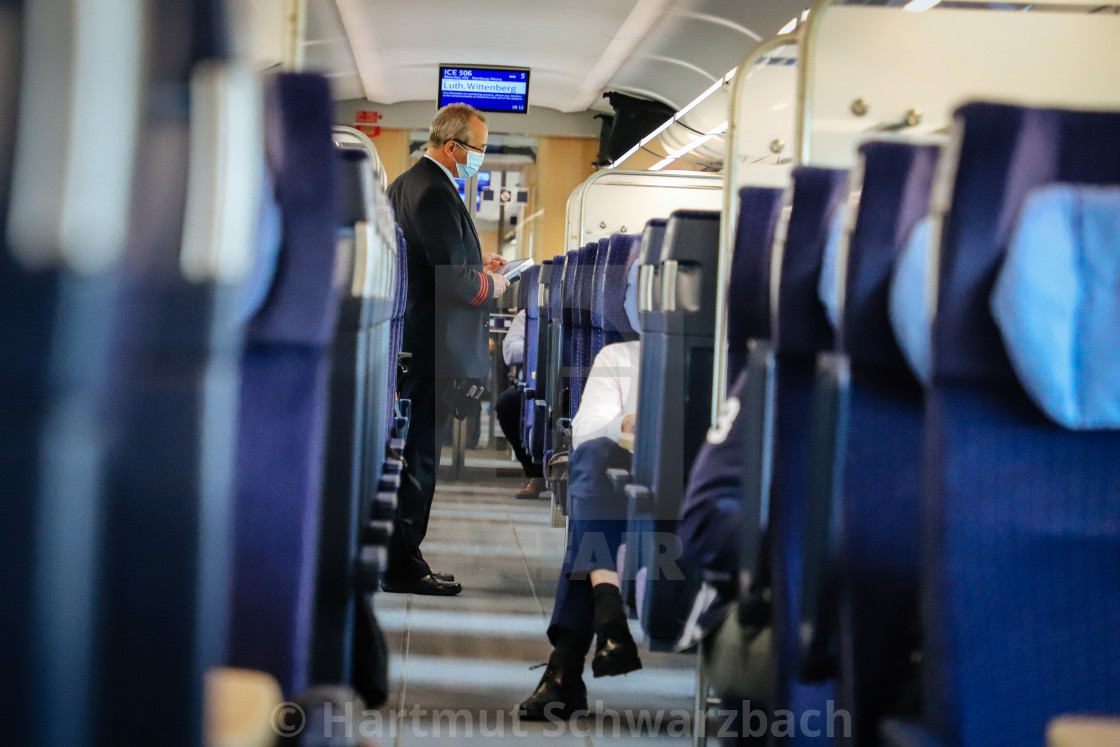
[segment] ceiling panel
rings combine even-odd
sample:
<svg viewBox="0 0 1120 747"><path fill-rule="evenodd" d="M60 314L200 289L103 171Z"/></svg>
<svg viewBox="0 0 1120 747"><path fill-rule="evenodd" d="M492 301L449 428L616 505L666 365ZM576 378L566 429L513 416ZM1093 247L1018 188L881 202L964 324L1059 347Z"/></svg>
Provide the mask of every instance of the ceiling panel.
<svg viewBox="0 0 1120 747"><path fill-rule="evenodd" d="M772 35L805 6L806 0L472 0L458 3L434 0L309 0L307 58L336 78L336 93L357 91L376 103L435 100L437 93L437 66L442 63L522 66L531 68L530 105L566 111L610 110L600 95L605 90L620 90L682 107L734 67L758 40ZM348 44L338 42L342 33Z"/></svg>

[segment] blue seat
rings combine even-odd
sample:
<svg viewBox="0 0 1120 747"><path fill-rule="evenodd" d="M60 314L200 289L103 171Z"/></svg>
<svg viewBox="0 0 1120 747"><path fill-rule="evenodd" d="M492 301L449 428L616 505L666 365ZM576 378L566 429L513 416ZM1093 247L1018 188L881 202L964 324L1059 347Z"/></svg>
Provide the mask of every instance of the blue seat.
<svg viewBox="0 0 1120 747"><path fill-rule="evenodd" d="M403 451L403 441L406 434L400 431L408 425L408 406L402 407L397 397L397 381L403 345L403 336L404 316L407 305L408 274L407 247L402 229L397 225L397 275L394 305L391 322L391 331L389 376L390 386L388 398L389 404L387 426L389 439L399 439L401 443L394 445L397 452ZM398 417L404 420L398 426Z"/></svg>
<svg viewBox="0 0 1120 747"><path fill-rule="evenodd" d="M847 248L847 262L840 262L838 277L821 280L845 285L841 318L843 365L819 371L817 385L846 398L846 437L835 466L842 475L837 498L823 491L810 495L801 617L813 636L805 651L801 668L831 674L838 671L837 706L851 713L853 736L841 743L876 744L881 718L905 706L901 701L913 693L912 656L918 645L919 490L922 389L904 361L889 324L888 295L894 266L915 225L927 214L939 151L938 147L871 141L859 147L862 178L859 203ZM838 526L840 536L824 537Z"/></svg>
<svg viewBox="0 0 1120 747"><path fill-rule="evenodd" d="M242 327L238 314L242 288L218 281L219 266L194 265L196 243L203 211L196 212L193 165L213 158L193 143L192 128L197 123L184 99L154 97L142 101L130 213L133 221L120 263L110 329L84 331L82 335L98 335L108 354L107 375L111 381L96 426L106 448L98 455L94 441L82 460L98 460L101 474L89 484L65 465L53 472L73 475L75 490L66 497L67 516L96 524L101 540L98 559L68 580L97 604L95 703L76 740L40 733L32 743L119 743L132 734L147 734L167 745L189 745L201 742L202 672L223 662L227 640L232 492ZM148 46L147 90L184 91L193 82L201 100L224 85L197 66L202 59L218 63L228 57L223 23L190 25L189 20L203 4L190 2L149 15L145 31L148 39L177 38L182 44ZM81 700L69 686L81 680L84 655L79 644L62 669L49 676L65 678L57 694L64 702ZM67 627L66 641L84 635L82 619L59 609L43 618ZM94 514L84 514L82 495L96 484L104 489ZM246 261L254 250L247 244L223 247L222 252L243 252ZM260 182L240 183L252 205ZM105 307L88 309L91 323L100 324ZM66 552L89 549L76 534ZM80 427L61 424L80 439L89 433ZM105 359L95 356L80 365L95 366ZM82 575L96 568L97 583Z"/></svg>
<svg viewBox="0 0 1120 747"><path fill-rule="evenodd" d="M641 243L641 235L615 234L610 237L608 248L599 262L595 279L595 291L592 301L592 360L604 346L634 338L638 331L632 329L624 311L623 303L630 266L637 258Z"/></svg>
<svg viewBox="0 0 1120 747"><path fill-rule="evenodd" d="M637 540L626 548L626 570L635 570L635 598L638 616L651 649L670 649L678 640L700 580L694 568L682 559L682 549L676 534L679 512L691 465L709 426L713 353L719 221L719 212L682 210L672 213L662 235L658 224L647 225L641 260L646 265L659 239L663 291L672 295L660 299L660 310L650 312L648 304L638 304L650 316L642 318L642 366L632 483L624 488L629 496L628 531Z"/></svg>
<svg viewBox="0 0 1120 747"><path fill-rule="evenodd" d="M367 155L361 151L341 150L339 154L343 201L339 222L339 242L350 262L346 273L331 356L330 408L323 492L317 578L313 680L319 682L350 683L358 601L376 585L361 582L378 572L358 574L359 536L363 497L374 497L363 491L362 473L379 473L384 456L390 369L382 362L391 357L389 324L394 308L393 294L397 281L396 226L378 216L375 178Z"/></svg>
<svg viewBox="0 0 1120 747"><path fill-rule="evenodd" d="M802 538L805 532L813 432L814 384L817 355L833 349L833 332L818 294L821 266L833 216L848 195L846 171L801 166L793 171L792 208L780 260L776 327L773 343L777 361L777 392L769 518L770 563L776 679L773 707L801 713L813 708L822 708L832 695L832 686L803 683L800 670L801 648Z"/></svg>
<svg viewBox="0 0 1120 747"><path fill-rule="evenodd" d="M242 367L242 396L238 437L234 587L229 664L266 671L277 678L288 695L302 691L310 683L312 630L326 426L329 353L339 307L338 289L333 282L338 218L336 164L331 135L330 85L320 75L282 74L271 80L268 94L270 159L284 225L280 257L267 300L250 321Z"/></svg>
<svg viewBox="0 0 1120 747"><path fill-rule="evenodd" d="M990 296L1025 198L1032 189L1048 183L1120 184L1120 112L1072 112L980 103L962 106L954 116L960 146L950 207L942 225L936 314L933 323L933 382L926 398L924 446L923 582L925 733L892 725L888 732L893 743L964 745L996 744L1043 745L1046 722L1057 714L1120 711L1120 464L1120 432L1069 432L1047 419L1021 389L991 312Z"/></svg>
<svg viewBox="0 0 1120 747"><path fill-rule="evenodd" d="M640 348L640 372L651 371L658 361L664 359L664 336L650 334L656 331L664 331L664 321L658 305L654 305L653 296L656 289L658 303L660 298L660 264L667 219L651 219L644 227L638 255L635 261L639 263L638 278L639 282L638 297ZM660 411L655 404L660 400L663 380L659 377L643 377L640 383L637 420L651 428L660 428ZM638 615L637 576L642 563L639 549L626 547L620 572L622 595L629 609L634 615ZM654 478L653 451L634 451L628 481L640 486L650 486ZM636 510L639 506L631 499L628 508L628 527L631 532L640 525L648 529L648 524Z"/></svg>
<svg viewBox="0 0 1120 747"><path fill-rule="evenodd" d="M599 265L600 255L604 258L610 239L602 239L597 242L589 243L582 251L578 258L573 318L575 328L574 339L573 364L570 381L570 417L574 417L578 410L579 404L593 358L593 331L591 317L591 310L595 289L595 278Z"/></svg>
<svg viewBox="0 0 1120 747"><path fill-rule="evenodd" d="M548 405L554 369L553 362L556 356L554 338L560 332L553 327L557 324L553 303L554 298L560 299L559 285L565 255L558 255L551 260L542 263L538 281L541 291L538 308L538 352L536 384L532 393L532 420L529 437L525 442L534 462L543 464L551 436Z"/></svg>
<svg viewBox="0 0 1120 747"><path fill-rule="evenodd" d="M525 290L525 296L519 307L525 311L525 333L523 345L523 363L519 376L523 384L521 434L522 444L531 444L533 415L538 378L538 365L540 349L540 310L538 302L540 276L543 270L551 265L551 261L546 261L540 265L536 265L523 274L521 284Z"/></svg>
<svg viewBox="0 0 1120 747"><path fill-rule="evenodd" d="M744 187L738 192L740 201L727 298L728 336L728 381L734 381L746 360L747 345L750 340L766 340L770 338L770 273L774 236L781 213L784 191L778 188Z"/></svg>

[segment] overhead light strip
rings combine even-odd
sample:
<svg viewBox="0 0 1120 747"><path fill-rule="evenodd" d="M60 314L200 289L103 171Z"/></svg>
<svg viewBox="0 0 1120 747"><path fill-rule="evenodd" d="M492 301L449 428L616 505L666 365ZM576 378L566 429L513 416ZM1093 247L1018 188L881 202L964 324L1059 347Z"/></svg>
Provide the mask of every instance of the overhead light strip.
<svg viewBox="0 0 1120 747"><path fill-rule="evenodd" d="M643 138L636 145L607 167L609 169L615 169L638 151L679 120L685 115L732 80L737 71L737 67L732 69L722 78L718 79L703 93L680 110L673 116ZM677 156L670 155L667 159L649 169L656 171L664 168L667 163L676 160ZM719 132L712 131L700 141L705 142L710 137L725 131L728 123L724 121ZM700 142L694 141L686 146L685 152L699 146Z"/></svg>

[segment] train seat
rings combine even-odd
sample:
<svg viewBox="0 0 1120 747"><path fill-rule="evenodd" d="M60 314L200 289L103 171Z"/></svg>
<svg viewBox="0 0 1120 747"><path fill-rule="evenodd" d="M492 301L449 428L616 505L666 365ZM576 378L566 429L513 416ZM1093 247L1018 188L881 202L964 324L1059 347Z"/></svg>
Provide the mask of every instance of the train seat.
<svg viewBox="0 0 1120 747"><path fill-rule="evenodd" d="M1095 186L1120 184L1120 113L1030 109L1001 104L973 103L956 110L954 126L958 155L950 203L942 225L936 314L933 323L933 382L926 396L923 584L925 713L923 730L888 724L887 737L894 744L1044 744L1047 721L1062 713L1116 713L1120 697L1120 598L1114 592L1120 582L1119 434L1114 427L1079 432L1062 427L1036 405L1012 362L1022 364L1020 342L1007 326L1007 296L1029 297L1034 307L1011 309L1055 330L1071 323L1062 304L1050 309L1040 302L1038 280L1068 282L1080 300L1101 292L1099 309L1115 308L1115 235L1110 256L1087 248L1088 233L1077 237L1076 263L1054 237L1027 230L1025 242L1042 241L1005 263L1021 211L1032 189L1055 183ZM1077 318L1082 343L1097 364L1115 363L1115 318ZM1061 354L1030 362L1044 377L1071 365ZM1106 259L1112 268L1107 289L1102 288L1090 257ZM1025 212L1019 225L1030 227L1033 216ZM1001 320L992 313L994 287ZM1014 267L1023 259L1030 266L1025 274Z"/></svg>
<svg viewBox="0 0 1120 747"><path fill-rule="evenodd" d="M271 80L267 93L269 159L283 220L281 253L266 301L249 322L242 364L242 394L239 417L229 664L275 675L286 694L298 693L309 684L327 409L329 354L339 307L339 290L334 281L338 214L337 162L331 135L332 112L329 83L319 75L282 73Z"/></svg>
<svg viewBox="0 0 1120 747"><path fill-rule="evenodd" d="M605 259L601 264L602 272L597 271L595 291L592 301L592 319L593 335L592 346L593 358L606 345L634 338L638 333L630 327L623 305L627 281L627 274L640 249L641 235L615 234L611 236Z"/></svg>
<svg viewBox="0 0 1120 747"><path fill-rule="evenodd" d="M546 449L550 440L548 402L554 359L552 299L554 288L559 286L559 278L564 260L563 255L558 255L542 264L538 279L540 292L537 300L538 306L538 351L535 386L531 392L531 402L526 401L526 407L531 408L529 429L525 444L534 462L543 465Z"/></svg>
<svg viewBox="0 0 1120 747"><path fill-rule="evenodd" d="M727 381L734 381L745 364L748 344L750 340L768 340L770 336L770 283L771 259L775 233L780 219L785 190L778 188L744 187L739 190L739 208L727 298L728 360Z"/></svg>
<svg viewBox="0 0 1120 747"><path fill-rule="evenodd" d="M351 681L352 647L359 595L359 580L375 574L357 573L359 528L364 501L377 499L364 491L363 474L380 474L384 452L390 370L382 361L391 358L389 324L393 311L395 286L397 281L396 228L391 222L380 221L376 205L374 175L367 155L361 151L339 150L342 204L340 219L340 260L348 260L342 279L342 296L331 357L330 407L320 529L313 678L317 682L347 683ZM382 520L390 519L394 494L387 494L387 505L376 508Z"/></svg>
<svg viewBox="0 0 1120 747"><path fill-rule="evenodd" d="M545 268L550 267L551 262L547 260L540 265L536 265L524 273L520 282L524 289L524 298L519 305L525 312L525 331L523 345L523 363L519 377L522 387L522 413L520 423L522 444L531 444L533 405L536 394L540 352L540 310L538 301L540 280L541 275Z"/></svg>
<svg viewBox="0 0 1120 747"><path fill-rule="evenodd" d="M625 567L633 572L635 609L651 649L670 649L677 642L699 583L697 571L682 558L676 530L688 472L709 426L720 213L713 211L678 210L672 214L662 230L658 223L646 224L641 260L645 265L657 250L664 293L659 310L653 311L648 303L638 305L648 315L642 319L642 364L632 481L624 487L629 498L628 533L635 542L627 544ZM639 294L649 292L650 270L639 269Z"/></svg>
<svg viewBox="0 0 1120 747"><path fill-rule="evenodd" d="M827 368L817 383L845 399L847 421L835 466L840 476L838 490L812 493L806 535L802 619L813 635L803 654L802 668L838 672L837 703L851 714L855 745L876 743L880 719L894 708L913 706L899 702L914 691L911 658L918 645L919 538L922 387L910 371L894 337L888 313L888 293L897 260L916 224L927 215L940 148L936 146L874 141L860 146L859 200L844 260L824 263L837 268L836 276L821 278L822 289L828 281L844 288L837 332L845 362Z"/></svg>
<svg viewBox="0 0 1120 747"><path fill-rule="evenodd" d="M802 166L793 171L791 210L784 243L781 248L774 346L776 361L776 391L769 521L771 583L776 682L773 706L801 713L824 705L832 695L832 682L819 683L803 681L800 670L801 648L802 539L806 525L812 454L817 451L817 442L828 444L835 438L838 422L823 422L813 416L816 357L833 349L834 335L818 293L823 257L835 213L847 201L848 179L847 171Z"/></svg>

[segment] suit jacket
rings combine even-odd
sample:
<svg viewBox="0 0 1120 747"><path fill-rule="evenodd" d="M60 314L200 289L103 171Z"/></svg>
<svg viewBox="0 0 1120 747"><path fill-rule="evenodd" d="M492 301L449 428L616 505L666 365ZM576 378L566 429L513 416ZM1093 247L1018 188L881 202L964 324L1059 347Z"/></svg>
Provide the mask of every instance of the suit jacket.
<svg viewBox="0 0 1120 747"><path fill-rule="evenodd" d="M493 282L484 274L479 240L472 220L453 183L436 163L423 157L389 186L388 195L407 244L408 268L408 295L404 319L403 350L411 353L410 371L417 376L429 378L487 378L489 373L488 336Z"/></svg>

